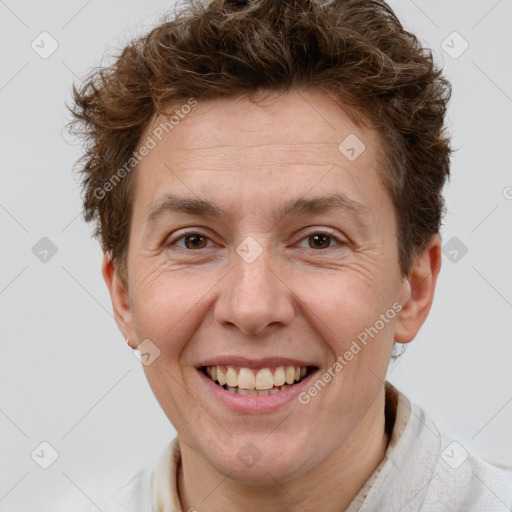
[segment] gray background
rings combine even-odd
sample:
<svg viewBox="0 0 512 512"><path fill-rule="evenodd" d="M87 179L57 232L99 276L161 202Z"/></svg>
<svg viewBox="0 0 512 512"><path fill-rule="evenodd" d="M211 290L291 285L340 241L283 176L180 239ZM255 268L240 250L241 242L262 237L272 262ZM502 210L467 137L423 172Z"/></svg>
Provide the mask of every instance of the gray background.
<svg viewBox="0 0 512 512"><path fill-rule="evenodd" d="M69 100L71 84L100 62L107 48L119 48L133 36L152 27L173 3L155 0L68 1L0 0L0 110L1 139L0 222L3 246L0 255L0 435L0 512L47 510L57 497L96 496L99 483L113 478L121 480L154 462L175 433L147 384L141 366L118 331L111 314L110 300L100 273L101 252L80 216L80 191L71 169L80 151L63 129L68 116L63 103ZM512 174L511 157L512 75L510 55L512 48L512 2L508 0L448 1L442 0L399 0L390 2L403 24L432 49L454 87L448 120L455 147L451 181L446 191L448 211L442 235L447 246L433 308L423 329L390 374L390 380L429 413L466 448L491 459L512 465L512 342ZM59 45L53 54L43 59L31 46L32 40L40 53L51 50L52 40L39 34L46 30ZM38 465L50 462L51 452L44 440L58 452L58 459L46 470ZM43 236L51 240L58 252L45 254ZM461 55L465 39L470 46Z"/></svg>

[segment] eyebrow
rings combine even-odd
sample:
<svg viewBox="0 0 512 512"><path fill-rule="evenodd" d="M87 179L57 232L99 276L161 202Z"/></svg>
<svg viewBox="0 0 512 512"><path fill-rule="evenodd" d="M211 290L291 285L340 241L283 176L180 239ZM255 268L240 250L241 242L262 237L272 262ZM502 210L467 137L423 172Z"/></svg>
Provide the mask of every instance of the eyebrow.
<svg viewBox="0 0 512 512"><path fill-rule="evenodd" d="M368 217L372 214L367 207L341 193L337 193L328 196L292 199L281 205L272 213L275 220L280 221L286 217L308 213L323 213L337 209L341 210L354 217ZM211 201L168 194L151 208L146 218L146 223L153 223L165 214L174 213L184 213L189 215L208 216L218 218L226 222L230 217L230 212L222 209Z"/></svg>

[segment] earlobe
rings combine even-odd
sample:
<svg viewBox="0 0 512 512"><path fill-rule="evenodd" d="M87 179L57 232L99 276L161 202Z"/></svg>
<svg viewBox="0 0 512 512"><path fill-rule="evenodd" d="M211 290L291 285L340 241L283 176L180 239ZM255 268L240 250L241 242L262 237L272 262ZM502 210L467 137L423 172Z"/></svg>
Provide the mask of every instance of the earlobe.
<svg viewBox="0 0 512 512"><path fill-rule="evenodd" d="M394 335L395 341L399 343L408 343L414 339L427 317L433 301L437 279L441 266L441 238L435 234L426 248L414 260L409 276L403 280L402 297L406 297L402 303L403 308L399 314Z"/></svg>
<svg viewBox="0 0 512 512"><path fill-rule="evenodd" d="M109 255L104 254L102 262L102 274L110 294L115 320L121 332L131 348L137 349L137 346L133 330L132 314L129 300L128 287L120 278L116 270L113 262Z"/></svg>

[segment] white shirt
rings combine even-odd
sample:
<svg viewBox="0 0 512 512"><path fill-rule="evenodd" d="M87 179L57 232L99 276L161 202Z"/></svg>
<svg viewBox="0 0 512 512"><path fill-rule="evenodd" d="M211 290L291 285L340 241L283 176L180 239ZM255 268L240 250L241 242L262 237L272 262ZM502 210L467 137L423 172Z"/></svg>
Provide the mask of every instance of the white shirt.
<svg viewBox="0 0 512 512"><path fill-rule="evenodd" d="M390 384L386 383L387 398L394 393L397 400L396 416L392 434L384 458L349 506L347 512L512 512L512 468L500 468L465 450L462 446L440 431L422 409L409 401L407 397ZM98 507L104 512L181 512L177 488L177 475L181 457L177 436L164 450L156 467L142 469L125 484L100 500L82 504L81 512L98 512Z"/></svg>

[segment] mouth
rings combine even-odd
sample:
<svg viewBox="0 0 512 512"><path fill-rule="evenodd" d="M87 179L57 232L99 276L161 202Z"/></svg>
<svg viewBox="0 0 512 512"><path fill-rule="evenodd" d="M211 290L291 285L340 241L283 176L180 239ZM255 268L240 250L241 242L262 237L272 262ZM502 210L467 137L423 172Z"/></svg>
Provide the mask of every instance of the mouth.
<svg viewBox="0 0 512 512"><path fill-rule="evenodd" d="M256 368L240 367L225 365L199 366L201 372L218 386L228 392L234 394L249 396L265 396L277 394L295 386L307 378L318 369L316 366L283 366Z"/></svg>

